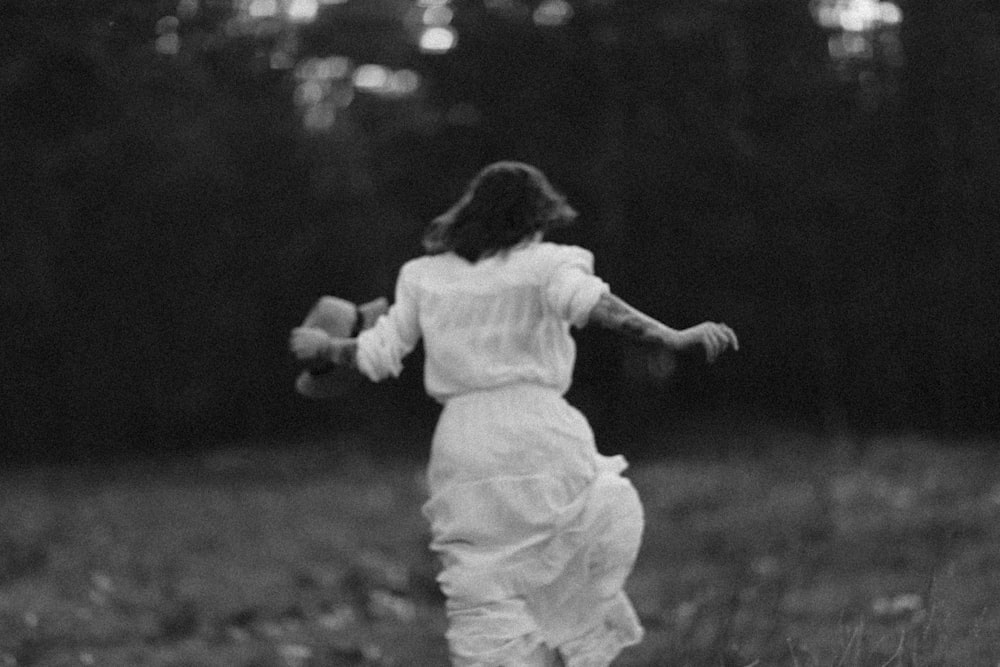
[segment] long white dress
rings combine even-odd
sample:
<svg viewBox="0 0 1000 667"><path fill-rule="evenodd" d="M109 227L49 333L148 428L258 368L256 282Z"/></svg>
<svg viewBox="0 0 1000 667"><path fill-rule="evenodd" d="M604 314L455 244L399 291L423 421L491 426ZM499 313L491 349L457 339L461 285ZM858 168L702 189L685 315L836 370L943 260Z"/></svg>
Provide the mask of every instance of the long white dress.
<svg viewBox="0 0 1000 667"><path fill-rule="evenodd" d="M359 336L358 365L372 381L399 374L403 359L423 337L426 354L424 376L427 392L444 405L433 440L428 470L430 497L424 509L443 568L438 580L447 598L449 648L455 667L518 667L543 644L558 650L567 667L606 667L623 648L641 640L642 628L622 587L635 561L643 526L643 510L632 484L620 474L627 466L622 456L606 457L598 453L586 418L562 398L569 387L576 353L570 325L582 326L608 285L593 274L593 255L579 247L533 242L473 264L451 253L419 258L402 266L392 308L375 326Z"/></svg>

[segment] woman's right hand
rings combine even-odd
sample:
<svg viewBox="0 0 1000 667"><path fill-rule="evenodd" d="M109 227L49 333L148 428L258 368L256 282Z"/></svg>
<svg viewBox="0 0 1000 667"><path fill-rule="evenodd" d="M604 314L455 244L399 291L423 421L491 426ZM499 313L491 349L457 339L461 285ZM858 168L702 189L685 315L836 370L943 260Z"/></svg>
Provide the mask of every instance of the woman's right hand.
<svg viewBox="0 0 1000 667"><path fill-rule="evenodd" d="M739 349L738 339L734 331L724 323L705 322L681 331L682 348L688 349L699 346L703 348L708 362L712 363L725 351L731 347L734 351Z"/></svg>

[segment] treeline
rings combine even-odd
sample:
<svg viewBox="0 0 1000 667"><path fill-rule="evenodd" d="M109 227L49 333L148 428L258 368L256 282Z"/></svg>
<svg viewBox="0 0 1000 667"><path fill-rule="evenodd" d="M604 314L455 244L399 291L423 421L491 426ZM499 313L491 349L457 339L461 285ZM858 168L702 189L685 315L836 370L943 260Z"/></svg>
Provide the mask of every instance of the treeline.
<svg viewBox="0 0 1000 667"><path fill-rule="evenodd" d="M169 57L152 48L163 18L178 11L172 4L111 0L98 3L17 0L0 4L0 222L0 328L5 371L0 406L6 456L56 457L183 448L242 438L282 437L312 429L373 430L389 448L396 434L427 429L434 409L421 395L418 368L387 387L349 386L336 404L310 404L291 393L295 371L285 350L286 334L320 293L363 299L390 293L398 264L417 253L424 222L447 206L478 166L499 158L527 159L545 170L582 212L578 226L559 237L594 249L600 272L626 300L678 326L720 318L739 330L745 350L706 373L694 359L648 359L599 332L583 332L574 400L582 404L604 436L641 444L666 424L697 414L797 420L825 428L991 431L998 427L1000 370L997 348L1000 163L1000 10L974 1L903 3L897 56L835 62L807 3L574 2L572 21L546 28L475 2L452 2L459 47L444 55L422 55L406 41L404 1L331 6L323 21L293 28L299 58L330 55L334 45L422 73L425 84L416 97L385 100L358 94L327 133L305 133L295 106L294 70L269 67L266 46L290 35L275 27L263 37L224 29L233 7L207 1L183 28L183 48ZM345 25L367 39L344 39Z"/></svg>

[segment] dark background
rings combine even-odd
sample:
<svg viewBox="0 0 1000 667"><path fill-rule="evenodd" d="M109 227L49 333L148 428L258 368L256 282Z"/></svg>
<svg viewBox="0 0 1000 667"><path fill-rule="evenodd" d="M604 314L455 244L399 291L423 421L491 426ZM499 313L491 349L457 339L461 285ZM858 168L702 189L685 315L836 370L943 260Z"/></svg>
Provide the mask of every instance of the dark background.
<svg viewBox="0 0 1000 667"><path fill-rule="evenodd" d="M0 316L2 456L12 459L68 459L185 451L233 441L281 442L338 431L366 434L368 447L422 454L436 411L422 393L418 353L401 379L377 387L345 381L343 396L335 402L313 403L295 395L286 335L321 293L361 300L390 294L399 264L417 254L424 224L452 203L474 172L493 159L521 159L539 165L582 213L577 226L556 238L593 249L599 272L624 299L676 327L722 319L738 331L744 349L708 369L695 358L655 359L601 331L581 331L577 379L570 396L593 421L603 448L641 453L680 425L790 423L824 433L922 431L951 435L994 434L1000 424L1000 361L996 343L1000 246L1000 5L979 0L898 0L902 16L855 25L845 3L798 0L573 0L569 3L475 0L447 2L458 46L441 54L418 49L424 5L412 0L357 0L321 5L312 20L289 20L290 0L273 5L227 0L0 0ZM420 75L416 90L366 87L308 65L334 56Z"/></svg>

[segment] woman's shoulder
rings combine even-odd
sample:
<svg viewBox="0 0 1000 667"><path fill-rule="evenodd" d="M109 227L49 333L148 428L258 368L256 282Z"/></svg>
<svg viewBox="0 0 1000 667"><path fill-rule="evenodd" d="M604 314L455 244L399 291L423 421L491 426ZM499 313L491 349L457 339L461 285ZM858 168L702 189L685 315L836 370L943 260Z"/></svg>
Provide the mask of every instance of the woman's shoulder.
<svg viewBox="0 0 1000 667"><path fill-rule="evenodd" d="M538 244L541 248L543 252L556 259L573 260L583 258L588 258L592 260L594 254L589 250L580 246L548 242L543 242Z"/></svg>
<svg viewBox="0 0 1000 667"><path fill-rule="evenodd" d="M450 251L445 253L419 256L404 263L399 272L399 280L407 282L420 282L437 277L445 277L468 267L468 262Z"/></svg>
<svg viewBox="0 0 1000 667"><path fill-rule="evenodd" d="M553 271L567 265L580 268L588 272L593 272L594 257L592 252L582 247L551 242L539 242L526 249L531 253L530 259L544 274L549 275Z"/></svg>

